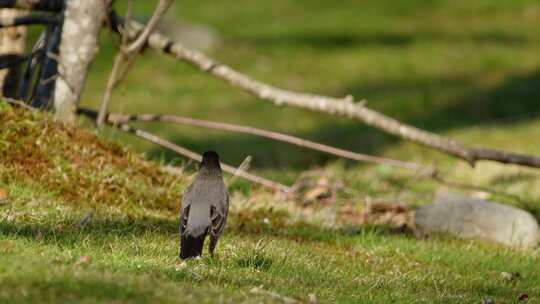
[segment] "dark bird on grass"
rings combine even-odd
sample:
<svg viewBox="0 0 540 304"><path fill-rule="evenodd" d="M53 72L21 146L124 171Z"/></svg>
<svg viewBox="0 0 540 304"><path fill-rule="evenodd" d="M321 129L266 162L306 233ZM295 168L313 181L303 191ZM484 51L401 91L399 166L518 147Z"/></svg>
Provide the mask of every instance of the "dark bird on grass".
<svg viewBox="0 0 540 304"><path fill-rule="evenodd" d="M203 154L203 159L199 171L195 180L183 193L180 220L180 258L185 259L199 256L202 254L204 242L207 235L210 235L209 251L212 256L218 240L225 226L228 212L229 202L229 197L227 189L222 177L218 154L212 151L208 151Z"/></svg>

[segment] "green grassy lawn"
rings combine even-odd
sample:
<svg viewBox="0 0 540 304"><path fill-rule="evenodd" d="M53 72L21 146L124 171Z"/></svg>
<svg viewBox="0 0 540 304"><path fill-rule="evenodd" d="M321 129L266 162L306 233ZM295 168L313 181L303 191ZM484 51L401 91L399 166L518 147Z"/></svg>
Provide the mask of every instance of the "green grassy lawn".
<svg viewBox="0 0 540 304"><path fill-rule="evenodd" d="M89 132L58 124L45 115L19 110L0 104L0 121L4 127L0 133L0 237L0 300L18 303L101 302L128 303L279 303L306 302L314 296L322 303L478 303L487 296L501 303L516 303L519 296L526 294L534 301L540 297L538 262L540 257L537 251L519 251L481 242L436 238L426 241L417 240L413 236L382 227L363 227L342 220L337 206L302 205L254 187L247 195L240 191L233 191L230 221L215 258L179 262L176 258L178 250L177 219L179 193L193 176L190 171L172 176L128 150L101 140ZM511 280L503 278L502 272L519 273L519 277ZM386 185L391 189L399 185Z"/></svg>
<svg viewBox="0 0 540 304"><path fill-rule="evenodd" d="M248 154L254 156L252 171L291 185L303 171L316 169L341 186L332 204L292 201L237 179L230 183L232 206L230 221L215 257L181 263L176 258L178 247L177 222L180 194L193 176L195 165L147 143L110 129L96 137L91 130L85 131L57 124L47 117L0 105L0 302L57 303L156 303L253 303L308 302L311 293L322 303L479 303L488 296L498 303L517 303L521 294L528 294L530 304L540 301L539 250L519 251L488 243L439 237L426 241L383 227L361 227L341 218L341 206L361 207L367 196L376 201L400 201L414 206L430 202L441 186L400 169L342 161L323 154L247 136L163 124L139 125L196 151L215 149L228 164L239 165ZM209 54L243 72L280 87L340 97L348 94L367 99L370 107L414 125L473 144L540 154L540 104L540 4L534 0L348 1L251 0L203 2L188 0L176 3L170 13L182 20L212 26L219 34L222 42ZM482 162L474 170L462 162L394 138L351 121L293 109L279 108L247 95L184 64L147 50L112 97L112 110L133 113L168 113L244 124L282 131L351 150L437 165L449 179L488 187L520 197L520 201L495 194L486 197L527 208L540 218L540 181L538 171ZM103 32L101 51L91 71L83 100L85 106L98 106L114 54L113 35ZM186 173L174 176L158 168L158 163L174 163ZM137 1L137 13L149 12L154 2ZM519 279L505 280L501 272L520 273Z"/></svg>

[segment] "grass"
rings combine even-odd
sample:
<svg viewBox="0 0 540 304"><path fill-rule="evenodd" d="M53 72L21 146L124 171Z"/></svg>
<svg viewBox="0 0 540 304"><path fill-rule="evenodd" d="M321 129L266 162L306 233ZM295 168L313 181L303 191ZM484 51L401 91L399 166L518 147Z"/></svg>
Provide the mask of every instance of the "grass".
<svg viewBox="0 0 540 304"><path fill-rule="evenodd" d="M293 202L237 179L229 185L232 193L231 217L215 259L205 258L183 264L176 260L178 250L177 221L180 193L193 177L194 165L151 145L109 129L98 137L91 128L81 129L59 124L46 115L23 111L0 103L0 194L5 190L8 199L0 199L0 301L37 303L78 302L280 303L292 298L307 303L312 293L320 303L476 303L490 297L497 303L519 303L518 297L527 293L530 304L540 300L539 251L519 251L488 243L439 237L425 242L384 227L360 227L342 212L342 207L360 208L366 196L383 201L398 201L413 205L429 203L441 186L394 168L341 161L322 154L246 136L160 124L144 127L194 150L216 149L227 163L238 164L249 154L254 156L253 171L289 184L308 169L337 186L332 203L317 201ZM177 3L171 14L190 22L207 24L217 30L223 42L210 52L214 57L260 79L285 88L338 96L349 94L368 99L370 106L399 119L468 143L540 154L538 107L540 80L540 6L535 0L425 1L341 1L338 5L327 1L253 0L200 2L188 0ZM280 108L261 102L174 60L147 51L112 98L113 110L128 112L171 113L280 130L352 150L438 165L449 179L485 186L519 196L520 202L505 196L486 195L492 199L523 207L540 217L540 180L537 171L482 162L474 169L459 161L391 137L353 122L293 109ZM96 107L101 96L114 54L112 35L103 32L101 51L90 73L82 104ZM182 167L184 174L174 176L158 168L166 162ZM138 14L148 13L154 3L136 2ZM505 279L502 273L520 273L519 278Z"/></svg>
<svg viewBox="0 0 540 304"><path fill-rule="evenodd" d="M317 213L331 213L334 207L300 206L254 187L247 196L240 190L233 193L233 207L227 230L220 244L217 257L180 263L175 257L178 251L177 218L179 194L189 180L189 171L180 176L172 176L130 151L104 141L88 131L60 124L45 115L12 108L2 103L0 107L0 121L4 127L0 133L1 148L0 187L6 194L0 205L0 300L20 303L101 302L264 303L278 303L292 300L305 301L314 296L321 302L360 303L473 303L489 297L501 303L514 303L520 295L527 294L532 300L540 297L538 263L538 251L518 251L486 243L439 238L421 242L408 234L396 234L384 227L361 227L321 218ZM500 275L504 272L521 274L519 278L507 280Z"/></svg>

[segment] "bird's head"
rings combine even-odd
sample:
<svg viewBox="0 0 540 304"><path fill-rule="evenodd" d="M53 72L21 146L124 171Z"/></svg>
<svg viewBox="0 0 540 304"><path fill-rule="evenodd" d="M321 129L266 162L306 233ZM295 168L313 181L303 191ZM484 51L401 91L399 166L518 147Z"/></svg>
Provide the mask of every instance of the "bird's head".
<svg viewBox="0 0 540 304"><path fill-rule="evenodd" d="M220 169L219 156L216 152L212 151L207 151L203 153L203 156L201 164L201 169L203 168L212 169L216 169L216 168Z"/></svg>

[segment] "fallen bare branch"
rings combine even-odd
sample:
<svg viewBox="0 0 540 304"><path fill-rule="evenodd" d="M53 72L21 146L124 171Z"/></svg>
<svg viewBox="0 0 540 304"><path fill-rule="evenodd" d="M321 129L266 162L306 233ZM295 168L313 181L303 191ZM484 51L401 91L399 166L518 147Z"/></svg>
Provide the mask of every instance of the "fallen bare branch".
<svg viewBox="0 0 540 304"><path fill-rule="evenodd" d="M414 163L368 155L345 150L282 133L245 126L226 123L202 120L174 115L164 115L142 114L136 115L109 113L109 120L114 123L126 123L131 121L144 122L154 122L158 121L209 128L258 136L284 142L334 155L348 159L353 160L373 163L403 168L416 171L424 175L431 175L435 173L435 168Z"/></svg>
<svg viewBox="0 0 540 304"><path fill-rule="evenodd" d="M2 97L1 101L2 100L12 105L23 108L27 110L33 111L37 111L38 109L31 106L25 103L24 101L16 99L6 97Z"/></svg>
<svg viewBox="0 0 540 304"><path fill-rule="evenodd" d="M356 104L351 96L343 98L335 98L319 95L302 93L285 90L257 81L227 66L216 61L202 53L186 47L180 43L176 42L157 32L153 32L139 23L131 20L129 34L132 39L143 37L140 33L148 34L148 44L154 49L169 54L235 86L261 99L269 101L277 105L286 105L358 120L368 125L379 129L396 136L454 156L465 160L473 167L477 161L488 160L508 164L513 164L531 167L540 168L540 158L533 155L500 150L472 147L468 147L454 140L400 122L390 117L366 107L362 102ZM29 1L1 0L0 7L20 8L57 11L62 7L62 0L48 1L41 0Z"/></svg>
<svg viewBox="0 0 540 304"><path fill-rule="evenodd" d="M107 113L109 123L116 125L124 124L130 122L168 122L186 125L202 127L247 134L258 136L288 143L323 152L345 158L357 161L361 161L391 166L398 167L414 171L417 175L417 179L423 179L428 178L440 184L451 188L469 191L483 192L506 197L522 204L525 203L519 196L485 187L469 184L450 181L442 176L437 168L416 163L356 153L351 151L341 149L281 133L245 126L202 120L174 115L165 115L143 114L136 115L132 114ZM298 186L293 184L291 192L296 192ZM247 159L238 167L245 171L242 166ZM85 109L85 111L93 111L91 110Z"/></svg>
<svg viewBox="0 0 540 304"><path fill-rule="evenodd" d="M200 52L189 48L178 42L174 41L158 32L154 32L149 38L148 43L150 47L156 50L173 56L234 86L259 98L273 103L279 106L290 106L337 116L341 116L360 121L368 125L399 137L462 159L466 161L473 167L477 161L489 160L507 164L513 164L531 167L540 168L540 158L536 156L499 150L480 148L468 147L457 141L406 124L369 108L362 102L354 102L353 97L335 98L319 95L295 92L282 89L255 80L246 75L239 72L226 65L222 64ZM131 20L129 35L134 38L142 31L143 25Z"/></svg>

